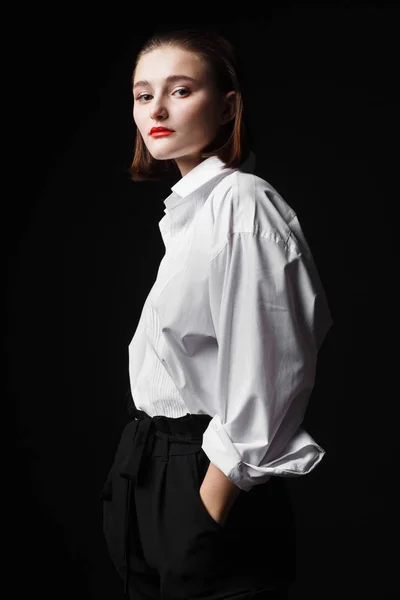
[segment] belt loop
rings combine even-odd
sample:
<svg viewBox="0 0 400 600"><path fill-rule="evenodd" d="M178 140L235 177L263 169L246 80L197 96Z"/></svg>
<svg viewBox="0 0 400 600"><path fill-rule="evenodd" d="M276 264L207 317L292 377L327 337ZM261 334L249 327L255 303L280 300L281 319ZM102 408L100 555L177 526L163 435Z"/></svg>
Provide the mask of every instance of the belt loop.
<svg viewBox="0 0 400 600"><path fill-rule="evenodd" d="M167 433L164 438L164 456L162 460L167 463L168 462L169 454L169 434Z"/></svg>
<svg viewBox="0 0 400 600"><path fill-rule="evenodd" d="M170 435L167 433L163 431L157 430L156 432L156 436L162 440L163 440L163 455L161 458L162 462L168 462L169 454L169 439Z"/></svg>

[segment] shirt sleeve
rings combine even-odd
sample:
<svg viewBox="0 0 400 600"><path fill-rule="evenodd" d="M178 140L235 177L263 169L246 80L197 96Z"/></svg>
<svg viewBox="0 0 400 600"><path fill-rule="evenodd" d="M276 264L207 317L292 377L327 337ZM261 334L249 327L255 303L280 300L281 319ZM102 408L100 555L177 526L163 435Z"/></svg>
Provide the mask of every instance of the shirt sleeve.
<svg viewBox="0 0 400 600"><path fill-rule="evenodd" d="M307 253L302 254L294 240L285 241L261 233L232 233L224 247L210 264L209 281L210 308L218 344L217 378L215 382L214 415L203 435L202 448L212 462L239 488L248 492L254 485L264 483L272 476L295 476L307 474L321 461L325 452L301 426L314 383L318 348L331 323L323 291L317 284L319 280L312 257ZM316 323L322 314L326 315L326 324Z"/></svg>

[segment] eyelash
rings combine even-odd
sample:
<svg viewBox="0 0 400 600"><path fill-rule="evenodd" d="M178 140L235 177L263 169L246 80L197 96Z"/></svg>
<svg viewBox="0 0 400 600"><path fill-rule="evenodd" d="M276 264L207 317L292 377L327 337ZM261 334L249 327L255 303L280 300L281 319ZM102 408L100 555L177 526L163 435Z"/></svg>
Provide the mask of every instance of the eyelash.
<svg viewBox="0 0 400 600"><path fill-rule="evenodd" d="M189 90L185 88L177 88L177 89L173 91L175 92L183 90L188 94L192 93ZM144 94L140 94L137 98L137 100L141 100L144 96L150 96L150 94L142 93ZM182 96L180 97L185 97L183 96Z"/></svg>

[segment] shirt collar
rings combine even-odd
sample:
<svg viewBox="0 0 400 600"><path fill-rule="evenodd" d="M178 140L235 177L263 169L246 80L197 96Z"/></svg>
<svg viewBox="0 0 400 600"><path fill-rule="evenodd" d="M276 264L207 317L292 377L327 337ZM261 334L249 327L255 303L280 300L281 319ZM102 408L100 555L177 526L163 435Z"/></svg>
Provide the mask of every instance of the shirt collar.
<svg viewBox="0 0 400 600"><path fill-rule="evenodd" d="M172 193L164 202L166 210L170 210L181 204L184 199L199 188L225 171L232 172L239 169L228 169L223 161L217 156L211 156L200 163L179 180L176 184L171 187ZM249 156L239 168L244 171L253 173L255 165L255 155L251 150Z"/></svg>

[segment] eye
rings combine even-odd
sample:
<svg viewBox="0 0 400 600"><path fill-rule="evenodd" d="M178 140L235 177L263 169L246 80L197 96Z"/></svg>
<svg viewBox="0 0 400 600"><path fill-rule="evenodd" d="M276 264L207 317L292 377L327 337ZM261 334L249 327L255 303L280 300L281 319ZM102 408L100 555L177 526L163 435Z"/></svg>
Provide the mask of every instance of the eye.
<svg viewBox="0 0 400 600"><path fill-rule="evenodd" d="M150 94L142 94L138 96L137 99L138 100L140 100L146 96L150 96Z"/></svg>
<svg viewBox="0 0 400 600"><path fill-rule="evenodd" d="M188 89L184 88L179 88L175 90L174 93L177 92L182 92L182 91L186 94L190 94L190 91Z"/></svg>

